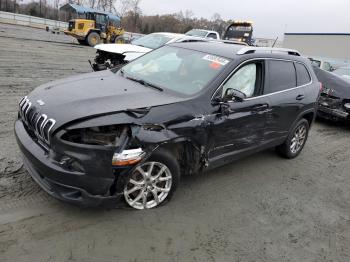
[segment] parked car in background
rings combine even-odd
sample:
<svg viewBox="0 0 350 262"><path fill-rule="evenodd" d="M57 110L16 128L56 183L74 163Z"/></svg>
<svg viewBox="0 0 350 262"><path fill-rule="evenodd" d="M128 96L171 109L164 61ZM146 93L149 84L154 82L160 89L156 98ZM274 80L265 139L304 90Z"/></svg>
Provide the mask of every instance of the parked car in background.
<svg viewBox="0 0 350 262"><path fill-rule="evenodd" d="M328 72L317 67L314 67L314 71L318 79L322 84L322 88L319 100L318 113L319 117L328 119L336 121L346 121L350 120L349 113L350 115L350 82L341 77L336 74Z"/></svg>
<svg viewBox="0 0 350 262"><path fill-rule="evenodd" d="M218 32L209 30L201 29L193 29L185 33L186 35L190 36L194 36L203 38L207 38L219 40L220 38L220 36Z"/></svg>
<svg viewBox="0 0 350 262"><path fill-rule="evenodd" d="M18 118L15 123L15 132L18 144L23 156L23 162L31 176L46 192L59 199L73 203L92 206L108 202L114 204L124 199L129 206L136 209L144 209L156 207L168 201L176 190L181 177L209 170L258 151L273 147L285 158L294 158L298 156L306 143L309 129L315 117L320 85L309 63L294 50L250 47L213 41L173 43L159 48L129 63L118 70L108 70L75 76L45 84L37 88L20 101Z"/></svg>
<svg viewBox="0 0 350 262"><path fill-rule="evenodd" d="M93 71L98 71L116 67L121 66L143 55L144 54L149 52L166 44L179 41L187 37L183 34L169 33L153 33L138 38L134 40L129 44L101 44L94 47L97 51L96 56L92 65Z"/></svg>
<svg viewBox="0 0 350 262"><path fill-rule="evenodd" d="M331 72L341 77L345 80L349 82L350 82L350 67L340 67Z"/></svg>
<svg viewBox="0 0 350 262"><path fill-rule="evenodd" d="M312 66L314 66L326 71L329 71L330 72L334 70L334 69L329 61L328 61L321 59L313 58L309 58L309 59L311 62Z"/></svg>

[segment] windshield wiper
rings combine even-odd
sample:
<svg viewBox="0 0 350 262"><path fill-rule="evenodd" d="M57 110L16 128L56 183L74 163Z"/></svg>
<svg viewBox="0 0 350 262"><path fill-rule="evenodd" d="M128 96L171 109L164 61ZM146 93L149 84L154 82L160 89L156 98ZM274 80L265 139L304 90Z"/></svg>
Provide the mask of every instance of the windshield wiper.
<svg viewBox="0 0 350 262"><path fill-rule="evenodd" d="M147 87L151 87L159 91L164 91L163 88L162 88L158 86L148 82L144 80L131 77L125 77L128 79L132 81L134 81L141 84L142 85L146 86Z"/></svg>

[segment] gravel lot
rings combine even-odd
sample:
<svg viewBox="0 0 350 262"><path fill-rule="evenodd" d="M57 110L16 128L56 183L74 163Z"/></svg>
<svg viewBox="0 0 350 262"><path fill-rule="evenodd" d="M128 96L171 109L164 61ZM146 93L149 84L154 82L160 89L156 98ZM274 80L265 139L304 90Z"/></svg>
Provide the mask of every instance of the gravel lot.
<svg viewBox="0 0 350 262"><path fill-rule="evenodd" d="M16 117L19 99L40 84L65 76L92 71L86 60L94 58L93 48L80 46L70 38L63 35L54 35L41 30L10 25L0 24L0 194L0 261L181 261L343 261L350 262L350 146L350 126L317 121L311 131L309 140L302 154L295 160L285 160L275 155L273 150L262 152L208 173L193 177L184 178L172 201L163 207L143 212L124 209L82 209L58 202L45 194L32 180L22 166L13 132L13 123Z"/></svg>

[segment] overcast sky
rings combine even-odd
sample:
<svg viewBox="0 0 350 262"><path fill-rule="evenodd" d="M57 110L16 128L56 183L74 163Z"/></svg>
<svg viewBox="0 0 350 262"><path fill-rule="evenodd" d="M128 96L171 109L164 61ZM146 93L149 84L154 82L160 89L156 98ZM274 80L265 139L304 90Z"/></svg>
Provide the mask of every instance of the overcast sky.
<svg viewBox="0 0 350 262"><path fill-rule="evenodd" d="M311 33L315 32L332 33L350 33L350 0L244 0L240 1L236 0L198 0L194 1L188 0L142 0L140 6L144 15L166 14L189 10L193 11L195 17L200 17L211 18L214 13L219 13L223 19L250 20L254 21L254 33L255 37L263 37L274 38L278 36L283 37L284 32L304 32Z"/></svg>

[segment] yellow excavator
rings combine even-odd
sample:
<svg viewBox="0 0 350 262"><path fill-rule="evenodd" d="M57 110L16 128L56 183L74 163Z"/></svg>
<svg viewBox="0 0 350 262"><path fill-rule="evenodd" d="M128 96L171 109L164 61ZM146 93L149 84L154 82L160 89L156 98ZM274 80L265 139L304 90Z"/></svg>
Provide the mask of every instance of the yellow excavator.
<svg viewBox="0 0 350 262"><path fill-rule="evenodd" d="M78 5L72 4L66 4L59 9L72 13L75 12L79 18L70 20L68 23L68 29L64 31L65 34L73 37L77 39L79 43L85 45L94 46L100 43L124 43L123 33L124 35L124 29L120 27L120 19L118 16L105 12L83 7Z"/></svg>

